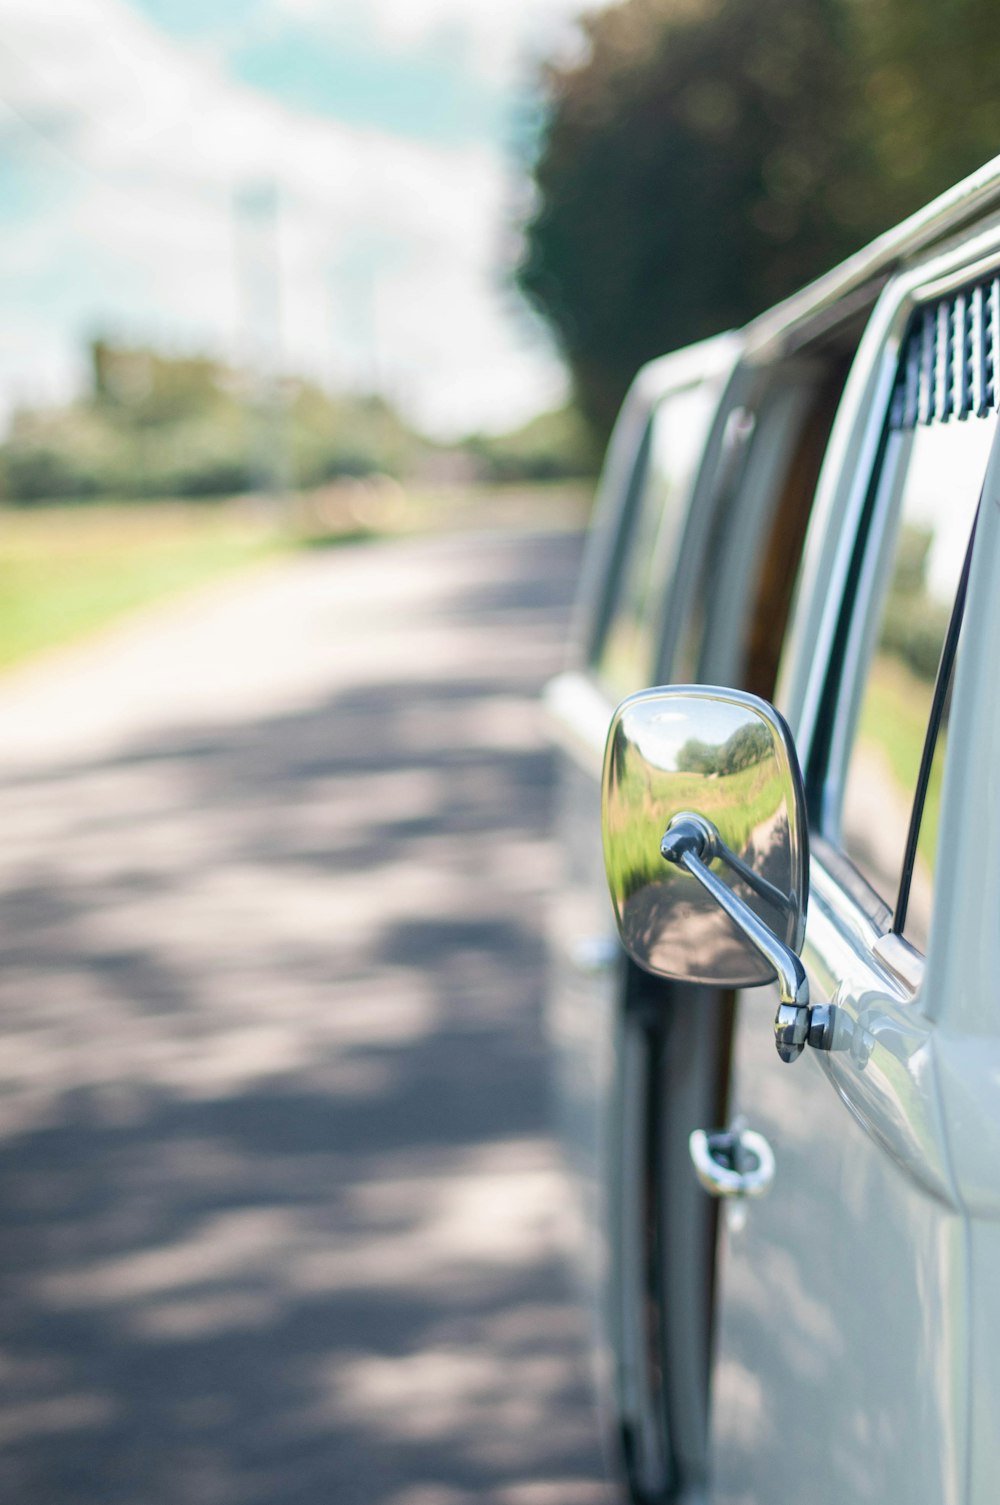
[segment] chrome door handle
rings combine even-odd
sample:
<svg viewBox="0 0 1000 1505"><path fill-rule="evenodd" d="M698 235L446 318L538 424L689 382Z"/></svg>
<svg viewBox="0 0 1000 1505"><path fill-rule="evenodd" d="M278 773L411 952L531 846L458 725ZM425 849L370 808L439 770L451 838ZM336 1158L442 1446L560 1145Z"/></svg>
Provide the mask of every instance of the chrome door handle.
<svg viewBox="0 0 1000 1505"><path fill-rule="evenodd" d="M773 1181L775 1170L774 1156L766 1139L760 1133L738 1127L728 1130L709 1132L697 1130L690 1134L689 1151L699 1182L712 1196L734 1198L756 1197L765 1194Z"/></svg>

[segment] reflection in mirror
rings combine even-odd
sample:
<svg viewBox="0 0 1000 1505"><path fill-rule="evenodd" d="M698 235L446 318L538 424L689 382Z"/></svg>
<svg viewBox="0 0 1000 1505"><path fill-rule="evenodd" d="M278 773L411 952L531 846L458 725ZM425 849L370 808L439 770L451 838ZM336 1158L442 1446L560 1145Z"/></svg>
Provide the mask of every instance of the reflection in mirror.
<svg viewBox="0 0 1000 1505"><path fill-rule="evenodd" d="M803 942L807 843L800 780L788 731L770 706L747 695L703 688L674 687L644 692L625 701L612 720L605 760L603 811L606 868L618 924L626 949L641 966L660 975L720 986L744 986L773 980L774 970L693 874L675 861L665 862L660 843L678 816L688 816L703 833L701 848L706 866L784 945L797 952Z"/></svg>

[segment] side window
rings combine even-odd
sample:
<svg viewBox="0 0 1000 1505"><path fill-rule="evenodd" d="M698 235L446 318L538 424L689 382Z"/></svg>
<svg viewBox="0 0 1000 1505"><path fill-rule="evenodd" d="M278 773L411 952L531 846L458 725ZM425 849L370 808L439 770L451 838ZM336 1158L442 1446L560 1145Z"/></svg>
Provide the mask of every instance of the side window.
<svg viewBox="0 0 1000 1505"><path fill-rule="evenodd" d="M815 360L804 370L801 359L772 372L770 388L756 393L753 407L740 407L728 413L706 541L694 565L683 616L671 659L664 659L662 679L689 683L702 678L743 688L772 699L792 593L823 456L849 365L848 359L832 355L823 366Z"/></svg>
<svg viewBox="0 0 1000 1505"><path fill-rule="evenodd" d="M964 606L964 588L960 586L951 635L954 641L945 645L929 726L898 898L895 927L921 951L926 950L930 927L932 893L938 841L941 792L948 737L948 725L961 611Z"/></svg>
<svg viewBox="0 0 1000 1505"><path fill-rule="evenodd" d="M997 426L988 321L997 283L930 304L914 317L903 344L894 397L870 501L870 525L857 579L857 611L845 640L843 686L836 713L849 728L839 828L831 833L895 916L894 927L923 949L929 924L950 691L964 599L965 565L986 467Z"/></svg>
<svg viewBox="0 0 1000 1505"><path fill-rule="evenodd" d="M656 407L646 439L648 450L641 493L632 509L604 633L595 651L594 664L603 683L618 698L644 685L652 671L659 622L663 606L662 592L670 587L686 510L719 396L714 382L686 388L665 396Z"/></svg>

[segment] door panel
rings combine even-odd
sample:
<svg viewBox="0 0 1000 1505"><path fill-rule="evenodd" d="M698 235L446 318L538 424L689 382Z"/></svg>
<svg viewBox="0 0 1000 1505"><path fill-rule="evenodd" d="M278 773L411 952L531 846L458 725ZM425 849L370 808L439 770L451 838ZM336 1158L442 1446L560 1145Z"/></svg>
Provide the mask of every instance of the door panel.
<svg viewBox="0 0 1000 1505"><path fill-rule="evenodd" d="M932 1035L906 1026L905 994L868 961L864 919L818 902L811 916L805 958L815 1002L834 1001L829 979L838 975L839 1038L827 1060L809 1050L791 1069L778 1062L770 1033L776 993L768 987L741 995L736 1036L734 1107L772 1146L777 1164L774 1186L765 1201L727 1213L720 1254L720 1312L713 1396L714 1499L718 1505L863 1501L947 1505L962 1498L968 1311L965 1231L951 1194L934 1105Z"/></svg>
<svg viewBox="0 0 1000 1505"><path fill-rule="evenodd" d="M560 840L561 873L548 918L550 947L547 1020L557 1076L554 1096L563 1151L572 1173L569 1182L575 1227L569 1231L571 1246L577 1251L584 1290L590 1295L603 1284L603 1254L595 1235L601 1224L599 1166L606 1160L605 1126L594 1105L605 1099L610 1082L614 1007L622 986L624 963L606 885L599 822L601 752L609 714L606 698L583 673L567 672L551 683L546 694L552 728L560 745L555 821Z"/></svg>
<svg viewBox="0 0 1000 1505"><path fill-rule="evenodd" d="M663 613L676 588L678 571L694 568L686 550L686 520L703 470L710 505L721 410L738 351L735 341L722 339L689 356L673 357L658 370L659 392L644 391L647 419L623 496L604 498L615 541L595 537L607 576L596 580L596 567L589 568L590 618L577 628L587 661L557 678L545 694L559 750L556 816L562 866L550 924L551 955L547 1017L555 1055L556 1102L563 1145L570 1165L575 1227L569 1232L592 1318L600 1400L634 1486L649 1500L663 1498L671 1484L678 1443L668 1430L665 1346L656 1275L661 1239L652 1174L633 1171L655 1164L662 1112L649 1040L662 1031L658 1008L647 1018L645 991L620 949L606 884L600 829L600 778L606 729L617 699L648 682L663 644ZM627 419L637 441L641 428L634 410ZM702 1331L707 1323L707 1300L702 1303ZM676 388L663 380L676 369ZM708 1387L702 1361L701 1392Z"/></svg>
<svg viewBox="0 0 1000 1505"><path fill-rule="evenodd" d="M885 291L879 348L870 353L885 406L859 405L831 446L860 460L835 474L802 585L803 612L792 634L792 682L814 834L805 961L813 1004L833 1005L833 1048L785 1068L775 1057L769 1026L774 990L743 994L734 1049L734 1109L771 1144L777 1168L771 1196L728 1217L722 1247L713 1407L715 1500L730 1505L868 1500L884 1505L947 1505L967 1499L970 1447L971 1372L989 1348L981 1325L997 1305L971 1283L983 1230L971 1223L966 1148L979 1142L968 1075L952 1098L953 1073L990 1056L996 1025L991 1005L975 1042L956 1037L952 994L995 1000L994 913L976 930L970 921L990 863L980 826L962 846L955 833L978 787L995 783L995 743L968 732L976 706L994 698L995 684L967 612L993 588L983 574L999 470L995 405L964 382L965 358L1000 283L951 265L946 279L916 270ZM830 602L822 624L810 604L823 596ZM927 963L910 942L928 946Z"/></svg>

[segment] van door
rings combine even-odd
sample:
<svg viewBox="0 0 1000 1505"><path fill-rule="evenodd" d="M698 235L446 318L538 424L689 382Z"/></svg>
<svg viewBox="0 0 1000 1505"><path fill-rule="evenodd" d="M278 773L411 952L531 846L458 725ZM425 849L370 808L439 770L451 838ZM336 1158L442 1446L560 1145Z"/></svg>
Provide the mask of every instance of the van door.
<svg viewBox="0 0 1000 1505"><path fill-rule="evenodd" d="M730 1016L729 996L667 984L626 963L614 933L597 824L601 754L614 702L647 682L732 677L770 695L787 604L786 578L793 577L819 464L846 370L844 340L819 355L789 355L771 366L735 367L723 383L715 370L692 391L689 351L653 368L661 383L643 438L631 430L639 462L610 537L599 519L593 547L607 574L588 569L590 613L579 634L587 646L587 664L560 677L548 691L563 746L557 797L563 864L556 907L549 1022L555 1040L561 1125L578 1184L572 1245L587 1252L583 1278L597 1317L600 1382L616 1444L637 1498L668 1498L684 1481L705 1481L709 1334L713 1279L714 1215L700 1204L676 1148L724 1095ZM766 599L768 627L750 642L745 628ZM714 407L710 430L693 423L709 394ZM706 610L708 602L725 602L726 612ZM685 490L668 478L686 474Z"/></svg>
<svg viewBox="0 0 1000 1505"><path fill-rule="evenodd" d="M729 1202L722 1222L712 1407L713 1497L717 1505L861 1501L940 1505L965 1499L968 1438L970 1328L969 1235L936 1078L950 993L941 969L955 949L954 860L944 881L942 820L968 796L962 767L985 752L961 732L975 710L982 665L964 624L973 591L989 588L989 574L973 547L980 496L995 489L1000 352L1000 284L992 274L972 279L953 259L897 282L881 298L833 444L851 463L827 478L802 580L779 704L795 729L806 778L812 852L805 962L813 1002L835 1005L834 1049L783 1066L773 1048L774 989L747 990L739 999L733 1058L732 1105L736 1126L764 1135L776 1159L773 1187L759 1203ZM963 986L986 983L993 937L965 960Z"/></svg>
<svg viewBox="0 0 1000 1505"><path fill-rule="evenodd" d="M547 1023L555 1048L556 1100L564 1152L573 1176L571 1245L578 1254L583 1288L594 1313L602 1394L609 1398L618 1388L612 1355L619 1345L607 1307L606 1168L618 1151L608 1144L609 1107L618 1068L620 1004L627 971L608 902L599 830L601 760L608 723L616 701L651 677L662 640L662 619L680 561L689 510L701 476L719 446L712 439L739 356L739 340L727 336L656 363L638 378L613 437L585 562L575 633L575 664L547 687L546 698L558 750L556 816L561 865L550 922L550 967ZM631 1406L647 1420L649 1476L662 1477L666 1464L657 1404L645 1380L632 1388Z"/></svg>

